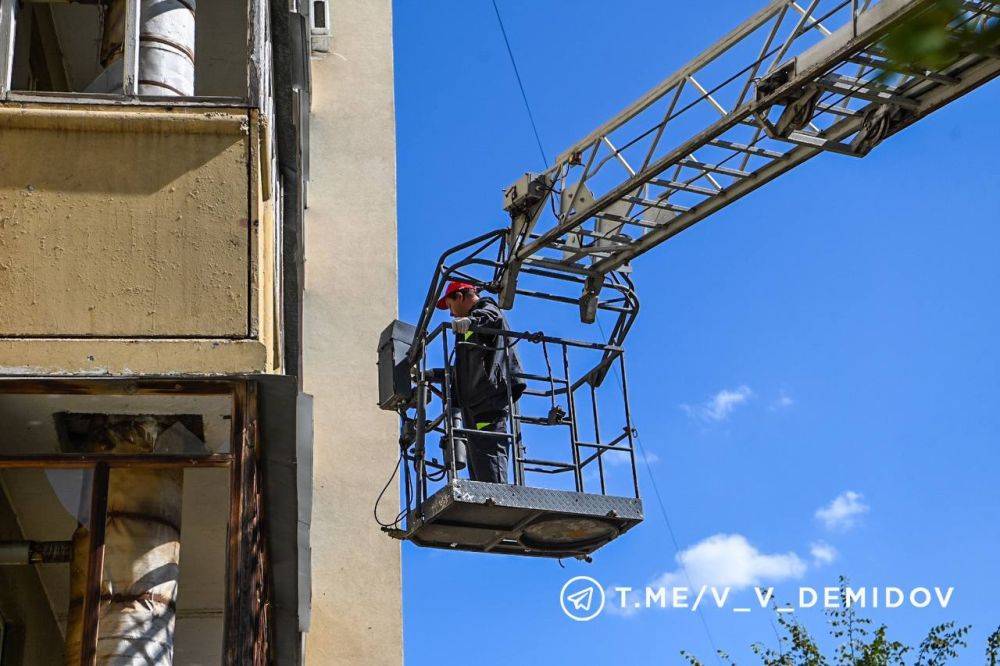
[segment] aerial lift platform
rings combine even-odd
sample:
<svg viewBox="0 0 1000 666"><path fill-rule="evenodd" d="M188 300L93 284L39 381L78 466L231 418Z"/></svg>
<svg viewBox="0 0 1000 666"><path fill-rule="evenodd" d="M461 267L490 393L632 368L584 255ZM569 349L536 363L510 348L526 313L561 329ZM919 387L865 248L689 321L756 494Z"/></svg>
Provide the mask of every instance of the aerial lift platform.
<svg viewBox="0 0 1000 666"><path fill-rule="evenodd" d="M628 402L623 348L613 342L588 342L509 330L482 331L496 336L498 349L517 346L525 371L515 375L528 385L518 402L508 390L509 414L506 434L488 434L510 442L512 484L496 484L463 479L465 437L478 431L465 427L453 403L450 383L454 346L462 343L445 323L418 337L418 328L396 320L384 331L379 345L380 406L401 413L401 463L403 467L404 507L394 524L384 526L389 535L429 547L542 557L586 557L643 520L635 457L635 434ZM475 240L471 252L466 245L448 252L438 264L443 279L459 279L489 288L475 273L495 270L500 265L485 258L488 253L499 254L506 232L499 230ZM614 315L613 336L623 338L637 313L638 303L627 279L616 274L609 286L618 296L600 307ZM523 296L554 302L569 297L523 289ZM436 286L429 292L424 310L429 314L439 296ZM554 479L543 487L529 478ZM578 278L561 281L578 286ZM531 267L525 275L539 277ZM577 360L585 364L577 371Z"/></svg>
<svg viewBox="0 0 1000 666"><path fill-rule="evenodd" d="M639 309L631 274L631 261L761 186L821 154L860 158L891 136L1000 75L1000 0L772 0L722 39L585 138L567 149L542 173L526 173L505 191L504 206L512 224L452 248L440 258L416 326L395 322L383 334L379 349L380 405L401 416L402 510L386 532L419 545L475 551L555 557L585 557L643 519L635 463L635 436L625 382L624 342ZM446 367L450 357L447 326L430 327L434 304L450 279L460 279L496 294L501 308L512 309L516 299L533 298L576 307L584 325L615 315L610 334L595 342L574 341L543 333L501 332L499 344L541 347L545 369L524 373L533 397L549 401L549 414L520 413L512 401L509 427L515 482L508 486L461 480L460 443L466 431L452 419L449 387L436 388L426 375L428 352ZM954 56L934 66L892 60L889 44L929 15L949 11L946 34ZM612 390L622 399L622 431L601 440L606 411L597 406L596 393ZM568 431L561 461L533 452L550 446L548 437L525 437L526 425ZM632 488L626 492L609 488L608 472L630 469ZM586 351L598 354L580 374L570 372L569 356ZM537 488L534 477L573 479L559 487ZM814 196L831 200L848 195L832 184ZM428 436L441 437L441 459L429 454ZM562 372L553 373L549 347L560 351ZM579 392L591 393L592 409L577 409ZM441 403L434 414L428 412L431 395ZM629 465L609 464L622 455Z"/></svg>

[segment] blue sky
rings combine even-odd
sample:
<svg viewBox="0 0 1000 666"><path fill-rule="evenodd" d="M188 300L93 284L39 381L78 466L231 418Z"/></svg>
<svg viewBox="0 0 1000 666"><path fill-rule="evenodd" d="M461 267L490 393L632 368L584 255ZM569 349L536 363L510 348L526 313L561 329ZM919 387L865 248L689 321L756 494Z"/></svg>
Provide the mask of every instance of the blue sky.
<svg viewBox="0 0 1000 666"><path fill-rule="evenodd" d="M634 416L688 568L773 584L784 601L801 585L832 586L843 573L857 586L955 586L949 608L867 611L901 640L916 642L931 625L947 619L974 625L962 663L982 663L984 637L1000 623L1000 493L996 479L1000 453L1000 327L998 243L1000 239L1000 133L993 131L1000 95L995 81L886 142L863 160L823 155L685 232L634 265L643 311L627 345ZM521 173L542 166L489 0L395 2L400 314L414 321L437 254L450 245L505 224L500 192ZM403 545L405 656L411 666L468 656L479 666L512 663L680 663L679 649L713 660L700 616L684 610L645 610L629 615L606 612L590 623L571 623L558 608L559 589L572 575L589 574L605 584L641 586L678 571L676 553L643 471L647 519L642 525L598 553L593 564L439 552ZM749 15L763 0L679 4L641 0L550 2L501 0L500 6L548 155L565 149ZM711 609L702 614L715 643L744 664L756 663L748 646L757 641L774 646L773 615ZM514 325L537 330L538 309L514 310ZM800 617L815 633L826 636L821 615L806 611Z"/></svg>

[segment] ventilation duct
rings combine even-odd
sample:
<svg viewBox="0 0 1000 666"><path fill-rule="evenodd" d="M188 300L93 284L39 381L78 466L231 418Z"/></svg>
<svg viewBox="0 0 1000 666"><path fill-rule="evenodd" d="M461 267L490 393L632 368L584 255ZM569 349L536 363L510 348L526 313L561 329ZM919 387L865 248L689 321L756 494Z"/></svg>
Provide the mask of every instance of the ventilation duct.
<svg viewBox="0 0 1000 666"><path fill-rule="evenodd" d="M138 91L140 95L155 96L193 96L195 80L194 66L195 24L195 0L140 0ZM107 5L102 38L101 62L105 69L88 88L89 92L117 92L121 90L123 79L123 62L126 6L131 0L110 0Z"/></svg>

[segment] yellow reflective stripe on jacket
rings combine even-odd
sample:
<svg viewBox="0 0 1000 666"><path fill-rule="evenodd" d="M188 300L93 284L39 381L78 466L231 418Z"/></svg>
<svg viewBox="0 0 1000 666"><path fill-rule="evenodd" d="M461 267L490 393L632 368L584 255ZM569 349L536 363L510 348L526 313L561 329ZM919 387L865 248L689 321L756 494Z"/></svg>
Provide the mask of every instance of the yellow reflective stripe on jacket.
<svg viewBox="0 0 1000 666"><path fill-rule="evenodd" d="M478 430L482 430L492 424L490 423L492 422L477 422L476 425L476 429Z"/></svg>
<svg viewBox="0 0 1000 666"><path fill-rule="evenodd" d="M464 333L464 341L468 341L473 334L473 331L469 330Z"/></svg>

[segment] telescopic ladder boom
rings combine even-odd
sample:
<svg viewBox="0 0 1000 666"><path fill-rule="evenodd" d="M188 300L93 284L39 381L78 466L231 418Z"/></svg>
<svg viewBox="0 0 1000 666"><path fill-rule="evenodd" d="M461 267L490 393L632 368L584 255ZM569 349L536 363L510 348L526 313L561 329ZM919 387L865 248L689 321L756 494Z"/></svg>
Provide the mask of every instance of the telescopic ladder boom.
<svg viewBox="0 0 1000 666"><path fill-rule="evenodd" d="M824 152L862 157L881 141L1000 74L1000 53L995 42L979 48L960 46L956 60L934 71L890 62L880 44L895 29L941 3L930 0L775 0L594 132L559 155L554 164L541 174L526 174L505 192L505 207L512 217L497 283L502 307L512 307L521 268L528 266L583 277L586 283L580 298L581 320L593 322L604 275L617 270L628 270L630 261L773 179ZM955 37L995 29L1000 16L1000 1L964 0L948 27ZM817 196L838 197L834 184Z"/></svg>
<svg viewBox="0 0 1000 666"><path fill-rule="evenodd" d="M640 309L629 262L736 200L824 151L860 158L885 139L1000 74L997 40L1000 0L775 0L607 123L561 154L543 174L526 174L504 192L511 225L464 242L441 255L416 326L394 321L384 332L379 346L380 405L401 415L402 511L382 528L393 537L430 547L533 556L585 558L643 520L624 360L624 341ZM509 485L461 479L466 442L484 435L458 420L451 383L451 350L464 343L444 324L429 328L446 281L458 279L498 293L501 307L511 308L516 296L579 305L582 322L594 322L599 311L617 317L605 343L582 342L536 332L494 331L499 349L540 347L544 365L515 375L528 386L517 402L507 381L508 428L490 435L510 443L515 480ZM917 22L943 13L953 56L932 70L890 59L887 49ZM613 457L627 461L631 484L623 489L605 477ZM563 481L562 485L539 487L526 481L526 473ZM815 196L832 200L841 194L833 183ZM620 405L622 413L613 416L599 390ZM570 370L569 351L588 359ZM578 420L579 407L590 397L590 415ZM548 347L562 349L562 363L551 361ZM443 366L439 374L429 370L429 353ZM617 382L603 382L613 368ZM621 425L611 437L610 420Z"/></svg>

